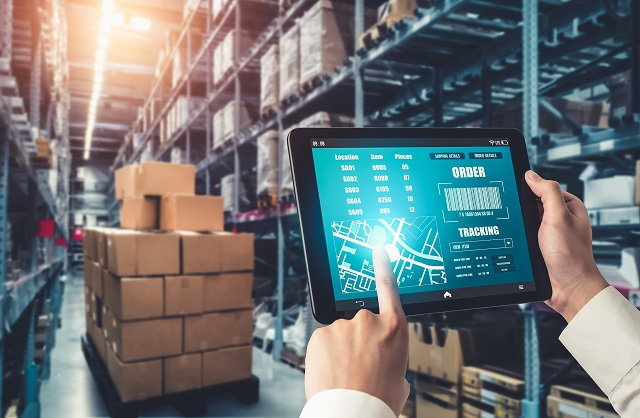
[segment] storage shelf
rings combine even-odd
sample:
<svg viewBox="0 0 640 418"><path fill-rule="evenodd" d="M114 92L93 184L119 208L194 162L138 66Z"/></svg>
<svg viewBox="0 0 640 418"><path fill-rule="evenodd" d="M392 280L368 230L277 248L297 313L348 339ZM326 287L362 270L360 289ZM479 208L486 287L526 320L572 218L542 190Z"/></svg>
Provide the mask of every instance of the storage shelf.
<svg viewBox="0 0 640 418"><path fill-rule="evenodd" d="M45 284L54 276L50 274L62 265L63 259L58 259L51 264L39 267L35 272L21 276L18 281L12 282L11 286L7 291L4 299L0 305L4 313L4 322L3 327L10 329L19 318Z"/></svg>
<svg viewBox="0 0 640 418"><path fill-rule="evenodd" d="M543 165L546 163L554 163L563 162L591 157L599 157L608 153L612 153L640 148L640 124L636 123L632 125L615 129L604 129L586 133L579 137L572 137L555 140L551 147L545 146L538 146L536 150L534 160L536 165Z"/></svg>

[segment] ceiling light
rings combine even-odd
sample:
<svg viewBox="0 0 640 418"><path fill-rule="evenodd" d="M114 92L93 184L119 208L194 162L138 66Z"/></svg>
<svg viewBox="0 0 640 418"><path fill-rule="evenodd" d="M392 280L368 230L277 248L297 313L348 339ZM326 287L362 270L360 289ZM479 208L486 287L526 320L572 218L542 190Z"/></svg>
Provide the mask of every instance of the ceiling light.
<svg viewBox="0 0 640 418"><path fill-rule="evenodd" d="M102 7L102 16L100 22L100 34L98 35L94 71L94 82L92 86L92 92L88 108L86 129L85 133L84 156L85 160L89 159L95 122L97 114L97 108L101 92L104 79L104 72L106 56L106 51L109 41L108 33L110 32L112 22L123 20L122 15L114 15L114 0L103 0Z"/></svg>
<svg viewBox="0 0 640 418"><path fill-rule="evenodd" d="M151 25L151 21L148 19L143 18L139 17L132 17L131 20L131 24L130 26L134 29L142 31L149 31Z"/></svg>

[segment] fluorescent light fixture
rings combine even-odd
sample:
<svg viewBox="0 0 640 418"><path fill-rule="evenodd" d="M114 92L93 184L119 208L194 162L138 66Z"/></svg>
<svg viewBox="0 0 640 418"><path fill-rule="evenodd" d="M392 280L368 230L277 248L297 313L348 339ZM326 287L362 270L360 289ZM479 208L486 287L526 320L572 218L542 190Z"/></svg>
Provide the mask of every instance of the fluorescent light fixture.
<svg viewBox="0 0 640 418"><path fill-rule="evenodd" d="M93 135L97 113L97 108L101 92L104 79L104 73L106 57L106 51L109 41L109 33L111 29L112 22L116 22L123 20L122 15L114 15L115 0L103 0L102 5L102 15L100 21L100 32L98 36L94 70L94 82L92 86L92 91L87 114L87 121L85 134L84 153L84 159L89 160Z"/></svg>
<svg viewBox="0 0 640 418"><path fill-rule="evenodd" d="M109 39L107 35L105 34L100 34L98 38L98 49L106 49L108 45L108 41Z"/></svg>
<svg viewBox="0 0 640 418"><path fill-rule="evenodd" d="M151 21L148 19L143 18L135 16L131 18L131 22L130 26L134 29L141 31L150 31Z"/></svg>

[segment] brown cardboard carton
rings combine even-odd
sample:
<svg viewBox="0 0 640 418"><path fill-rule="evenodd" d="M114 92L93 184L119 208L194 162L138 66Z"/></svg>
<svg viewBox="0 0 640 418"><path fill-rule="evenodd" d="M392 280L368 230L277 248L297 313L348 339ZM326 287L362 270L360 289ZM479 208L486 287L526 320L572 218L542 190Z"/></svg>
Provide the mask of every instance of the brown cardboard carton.
<svg viewBox="0 0 640 418"><path fill-rule="evenodd" d="M156 198L134 197L129 198L126 198L122 201L120 211L120 224L122 228L139 230L150 229L158 229L158 202Z"/></svg>
<svg viewBox="0 0 640 418"><path fill-rule="evenodd" d="M250 378L252 373L252 345L247 345L238 347L226 348L203 353L203 371L202 380L203 387L206 387L228 382L238 381Z"/></svg>
<svg viewBox="0 0 640 418"><path fill-rule="evenodd" d="M195 166L186 164L175 164L163 162L152 161L148 161L141 164L137 176L136 188L137 196L162 196L169 193L177 193L195 195Z"/></svg>
<svg viewBox="0 0 640 418"><path fill-rule="evenodd" d="M443 330L442 336L438 335L434 326L428 326L418 322L410 322L409 327L409 360L408 369L423 374L454 383L458 383L461 377L462 367L486 362L501 357L508 358L509 354L513 349L513 343L512 334L507 325L496 326L492 327L475 325L461 327L457 329L451 329Z"/></svg>
<svg viewBox="0 0 640 418"><path fill-rule="evenodd" d="M203 276L177 276L175 277L165 277L164 282L165 309L164 312L165 316L173 316L203 313L203 296L204 280Z"/></svg>
<svg viewBox="0 0 640 418"><path fill-rule="evenodd" d="M131 363L124 363L120 361L112 349L107 348L106 353L107 363L107 367L113 383L120 396L122 402L127 402L146 399L156 397L162 395L162 360L156 360Z"/></svg>
<svg viewBox="0 0 640 418"><path fill-rule="evenodd" d="M160 208L160 229L165 230L200 231L222 231L224 227L223 222L223 201L221 197L217 196L198 196L179 194L168 194L162 197Z"/></svg>
<svg viewBox="0 0 640 418"><path fill-rule="evenodd" d="M83 274L85 286L91 288L92 286L91 265L92 261L85 255L84 259L83 260Z"/></svg>
<svg viewBox="0 0 640 418"><path fill-rule="evenodd" d="M91 337L92 333L92 329L94 325L92 317L92 310L91 289L87 286L85 286L85 320L86 334Z"/></svg>
<svg viewBox="0 0 640 418"><path fill-rule="evenodd" d="M194 354L188 354L177 357L165 358L163 367L164 371L164 394L176 393L201 388L202 386L202 353L196 353Z"/></svg>
<svg viewBox="0 0 640 418"><path fill-rule="evenodd" d="M119 278L108 272L105 272L104 280L105 288L105 304L113 313L118 318L122 320L133 320L159 318L163 316L164 311L163 302L164 293L163 278Z"/></svg>
<svg viewBox="0 0 640 418"><path fill-rule="evenodd" d="M248 308L252 308L252 298L253 274L249 272L247 273L225 273L214 275L209 275L204 277L204 312L210 312Z"/></svg>
<svg viewBox="0 0 640 418"><path fill-rule="evenodd" d="M112 323L112 333L111 346L113 350L123 362L127 362L171 356L182 354L182 318L157 319L127 322L122 322L114 316Z"/></svg>
<svg viewBox="0 0 640 418"><path fill-rule="evenodd" d="M136 189L139 166L137 165L128 165L116 170L114 174L114 188L116 200L122 200L127 197L131 197L140 196Z"/></svg>
<svg viewBox="0 0 640 418"><path fill-rule="evenodd" d="M93 228L85 228L83 231L83 248L86 252L85 256L92 261L98 261L98 256L96 236L96 230Z"/></svg>
<svg viewBox="0 0 640 418"><path fill-rule="evenodd" d="M94 236L96 251L96 260L101 267L106 267L108 265L107 236L110 230L105 228L101 228L94 231Z"/></svg>
<svg viewBox="0 0 640 418"><path fill-rule="evenodd" d="M154 233L119 230L114 230L108 237L108 251L109 271L119 277L129 277L159 275L174 275L180 273L180 235L171 233Z"/></svg>
<svg viewBox="0 0 640 418"><path fill-rule="evenodd" d="M202 234L189 232L181 233L182 253L182 274L202 274L219 272L221 268L221 248L223 244L223 238L218 234Z"/></svg>
<svg viewBox="0 0 640 418"><path fill-rule="evenodd" d="M221 262L221 271L225 272L242 271L253 271L254 267L254 235L250 233L224 233L225 241L222 247Z"/></svg>
<svg viewBox="0 0 640 418"><path fill-rule="evenodd" d="M103 362L106 362L106 341L101 329L94 325L92 328L92 339L93 341L99 356Z"/></svg>
<svg viewBox="0 0 640 418"><path fill-rule="evenodd" d="M182 241L182 274L201 274L238 271L251 271L254 267L254 257L253 234L219 232L207 234L185 232L181 233Z"/></svg>
<svg viewBox="0 0 640 418"><path fill-rule="evenodd" d="M253 322L253 310L242 310L185 317L184 342L185 353L195 352L245 344L249 344L252 342Z"/></svg>
<svg viewBox="0 0 640 418"><path fill-rule="evenodd" d="M103 298L103 288L102 269L98 263L92 261L91 266L92 284L92 288L97 297Z"/></svg>

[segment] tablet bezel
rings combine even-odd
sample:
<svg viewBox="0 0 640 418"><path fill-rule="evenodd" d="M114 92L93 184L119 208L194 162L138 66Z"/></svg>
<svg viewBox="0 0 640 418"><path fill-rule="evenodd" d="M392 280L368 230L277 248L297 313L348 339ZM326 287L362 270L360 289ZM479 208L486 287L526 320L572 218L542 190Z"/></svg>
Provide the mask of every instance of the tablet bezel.
<svg viewBox="0 0 640 418"><path fill-rule="evenodd" d="M320 323L327 324L344 317L347 312L337 311L330 269L319 198L311 140L338 138L347 141L356 141L369 138L398 138L419 140L426 138L475 139L506 138L511 151L513 166L536 290L524 292L427 302L403 305L406 316L428 313L470 309L548 300L552 292L547 269L538 244L538 233L540 222L537 199L525 182L524 174L530 168L525 140L520 131L516 129L484 128L296 128L289 133L287 140L305 256L311 304L313 315ZM478 146L487 146L483 143Z"/></svg>

